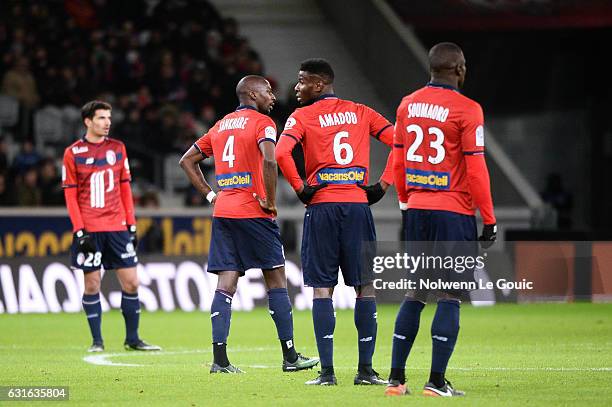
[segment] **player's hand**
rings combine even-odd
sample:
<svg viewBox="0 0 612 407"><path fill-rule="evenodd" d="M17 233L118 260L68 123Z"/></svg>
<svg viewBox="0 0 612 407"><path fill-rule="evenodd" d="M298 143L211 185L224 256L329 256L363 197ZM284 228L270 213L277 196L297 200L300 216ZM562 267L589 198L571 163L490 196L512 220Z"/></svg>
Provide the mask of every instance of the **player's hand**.
<svg viewBox="0 0 612 407"><path fill-rule="evenodd" d="M257 200L264 211L271 213L275 218L277 215L277 209L274 203L270 203L267 199L263 199L260 197L255 193L253 193L253 197Z"/></svg>
<svg viewBox="0 0 612 407"><path fill-rule="evenodd" d="M313 186L306 184L305 183L301 191L297 192L298 197L302 203L307 204L311 201L315 193L319 190L328 186L328 183L324 183L317 185Z"/></svg>
<svg viewBox="0 0 612 407"><path fill-rule="evenodd" d="M490 225L484 225L481 236L479 238L480 244L482 248L486 249L492 246L496 240L497 228L496 224L492 224Z"/></svg>
<svg viewBox="0 0 612 407"><path fill-rule="evenodd" d="M372 205L376 203L381 200L384 196L386 192L383 188L380 182L369 186L365 186L357 183L357 186L365 191L367 196L368 205Z"/></svg>
<svg viewBox="0 0 612 407"><path fill-rule="evenodd" d="M127 229L130 235L130 240L133 245L134 249L136 249L138 245L138 241L136 225L129 225L128 224Z"/></svg>
<svg viewBox="0 0 612 407"><path fill-rule="evenodd" d="M79 229L74 234L74 238L78 245L78 249L79 253L95 253L96 249L95 245L91 236L85 229Z"/></svg>

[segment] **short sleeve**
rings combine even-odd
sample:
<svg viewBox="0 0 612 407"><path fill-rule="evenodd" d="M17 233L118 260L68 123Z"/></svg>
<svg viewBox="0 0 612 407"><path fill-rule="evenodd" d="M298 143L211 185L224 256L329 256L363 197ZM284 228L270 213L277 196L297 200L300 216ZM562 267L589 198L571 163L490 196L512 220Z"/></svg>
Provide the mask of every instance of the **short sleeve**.
<svg viewBox="0 0 612 407"><path fill-rule="evenodd" d="M464 115L461 135L462 149L463 153L467 155L476 155L483 154L485 149L484 134L484 121L482 107L476 103L468 109Z"/></svg>
<svg viewBox="0 0 612 407"><path fill-rule="evenodd" d="M371 136L376 138L380 140L380 136L384 131L393 125L383 116L379 113L373 109L365 106L365 110L364 114L366 115L369 123L369 132Z"/></svg>
<svg viewBox="0 0 612 407"><path fill-rule="evenodd" d="M127 152L124 144L122 144L121 147L122 155L123 159L120 181L123 182L130 182L131 180L131 175L129 163L127 155Z"/></svg>
<svg viewBox="0 0 612 407"><path fill-rule="evenodd" d="M195 142L193 146L199 151L204 158L212 157L213 155L212 142L211 138L212 134L216 130L218 126L218 121L207 133L202 136Z"/></svg>
<svg viewBox="0 0 612 407"><path fill-rule="evenodd" d="M256 140L258 144L264 141L270 141L276 144L277 138L277 132L276 127L272 119L268 117L266 117L259 121L257 128L256 136Z"/></svg>
<svg viewBox="0 0 612 407"><path fill-rule="evenodd" d="M78 187L76 168L74 157L71 148L67 148L64 153L62 169L62 187L67 188Z"/></svg>
<svg viewBox="0 0 612 407"><path fill-rule="evenodd" d="M304 127L301 121L299 113L296 111L288 118L285 125L283 130L282 135L290 137L294 139L298 142L302 142L303 136L304 138L305 131Z"/></svg>

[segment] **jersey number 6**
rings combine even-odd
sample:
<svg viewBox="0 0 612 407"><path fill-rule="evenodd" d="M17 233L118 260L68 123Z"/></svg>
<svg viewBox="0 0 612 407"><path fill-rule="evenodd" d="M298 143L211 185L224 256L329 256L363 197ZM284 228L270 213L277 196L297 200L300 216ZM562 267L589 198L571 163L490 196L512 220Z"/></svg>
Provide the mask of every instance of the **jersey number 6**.
<svg viewBox="0 0 612 407"><path fill-rule="evenodd" d="M349 137L349 133L346 131L341 131L336 134L334 138L333 147L334 157L336 162L341 165L345 165L351 163L354 155L351 145L347 143L342 143L341 140ZM345 152L343 159L343 152Z"/></svg>
<svg viewBox="0 0 612 407"><path fill-rule="evenodd" d="M437 151L435 156L429 156L427 160L432 164L439 164L445 159L445 150L443 146L444 138L444 133L438 127L430 127L428 130L428 134L437 136L435 140L430 141L429 146ZM411 146L408 148L406 160L414 162L423 162L423 156L415 153L422 143L424 136L423 129L418 125L412 124L406 127L407 132L415 133L415 139Z"/></svg>

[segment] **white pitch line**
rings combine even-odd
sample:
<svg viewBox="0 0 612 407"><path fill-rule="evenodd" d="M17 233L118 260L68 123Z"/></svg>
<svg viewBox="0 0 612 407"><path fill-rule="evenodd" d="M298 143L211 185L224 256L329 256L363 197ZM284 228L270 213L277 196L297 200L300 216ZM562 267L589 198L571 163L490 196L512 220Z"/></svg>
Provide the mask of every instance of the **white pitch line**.
<svg viewBox="0 0 612 407"><path fill-rule="evenodd" d="M135 364L114 362L106 359L109 358L118 356L122 356L125 354L120 354L114 353L116 354L100 354L87 356L83 358L83 361L94 365L105 366L117 366L130 367L145 366L140 364Z"/></svg>
<svg viewBox="0 0 612 407"><path fill-rule="evenodd" d="M209 350L184 350L182 351L172 351L150 352L126 352L118 353L98 354L85 356L82 360L93 365L106 366L137 367L148 366L145 364L128 363L114 362L110 360L110 358L132 356L158 356L173 355L188 354L209 353ZM259 352L271 349L269 348L265 348L242 348L232 349L232 352L243 352L247 351L252 352ZM273 366L252 365L251 368L270 368Z"/></svg>
<svg viewBox="0 0 612 407"><path fill-rule="evenodd" d="M184 350L182 351L142 352L118 353L114 353L90 355L83 358L83 361L94 365L105 366L136 367L151 366L146 364L124 363L111 361L110 358L132 356L162 356L169 355L190 354L209 353L209 350ZM612 372L612 367L587 367L583 368L577 367L449 367L450 370L465 371L538 371L568 372L570 371L581 372ZM277 368L277 365L272 366L268 365L241 365L245 367L259 369L268 369ZM231 351L234 352L257 351L268 350L270 348L239 348ZM427 370L430 368L422 367L409 367L408 370L412 369L417 370ZM335 369L354 369L354 367L346 367L342 366Z"/></svg>

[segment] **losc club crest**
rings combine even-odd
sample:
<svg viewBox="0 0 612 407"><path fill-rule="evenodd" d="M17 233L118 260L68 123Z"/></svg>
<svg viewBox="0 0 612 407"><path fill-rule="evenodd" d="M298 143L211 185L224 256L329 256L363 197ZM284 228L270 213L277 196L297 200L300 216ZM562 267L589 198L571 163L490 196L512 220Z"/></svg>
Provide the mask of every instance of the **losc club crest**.
<svg viewBox="0 0 612 407"><path fill-rule="evenodd" d="M276 132L275 128L271 126L267 126L265 129L265 137L274 141L276 141Z"/></svg>
<svg viewBox="0 0 612 407"><path fill-rule="evenodd" d="M475 145L479 147L483 147L484 145L484 129L482 125L479 125L476 130L475 141Z"/></svg>
<svg viewBox="0 0 612 407"><path fill-rule="evenodd" d="M135 251L134 246L131 242L130 242L126 244L126 252L129 253L133 253Z"/></svg>
<svg viewBox="0 0 612 407"><path fill-rule="evenodd" d="M108 164L113 165L116 163L116 156L114 151L110 150L109 149L106 153L106 160Z"/></svg>
<svg viewBox="0 0 612 407"><path fill-rule="evenodd" d="M291 129L296 125L296 121L295 118L291 117L287 119L284 129L287 130Z"/></svg>

